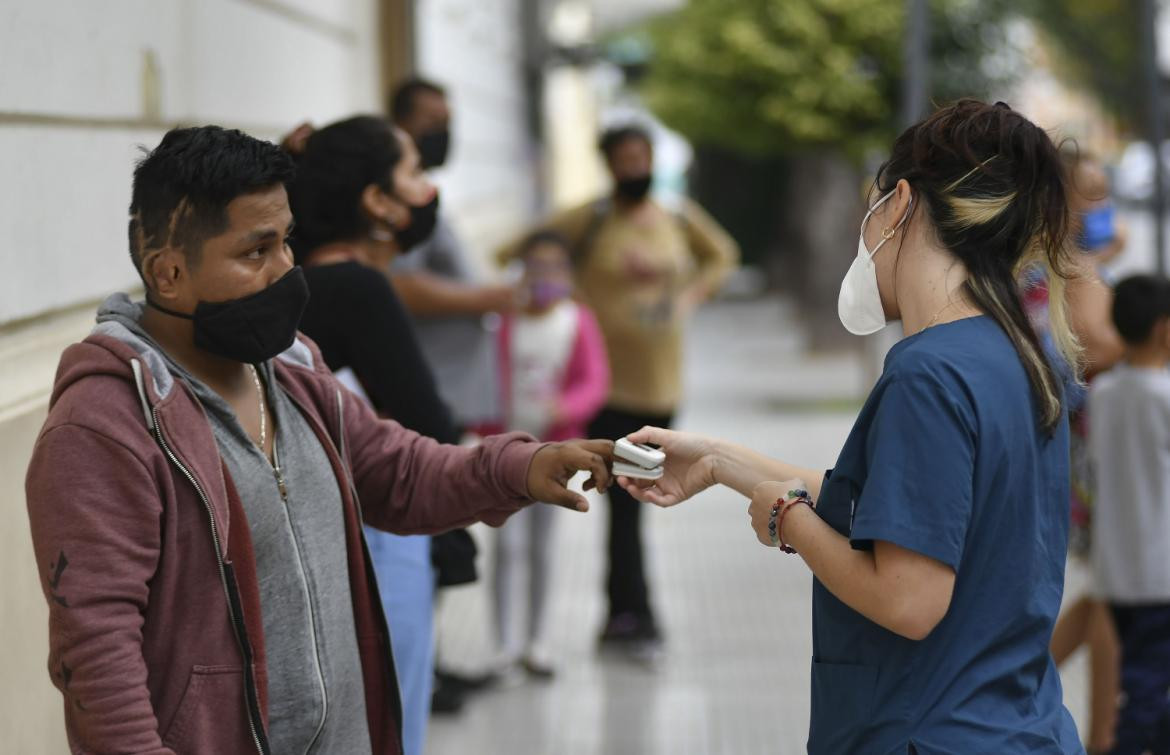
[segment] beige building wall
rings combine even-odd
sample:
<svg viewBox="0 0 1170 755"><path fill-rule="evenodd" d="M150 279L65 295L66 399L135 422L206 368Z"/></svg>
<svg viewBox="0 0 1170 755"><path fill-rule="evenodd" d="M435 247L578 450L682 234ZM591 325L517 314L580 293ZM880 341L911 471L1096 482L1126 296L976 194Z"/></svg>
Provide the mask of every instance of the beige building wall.
<svg viewBox="0 0 1170 755"><path fill-rule="evenodd" d="M5 669L0 679L0 750L23 755L66 752L60 695L50 684L47 672L46 610L33 561L23 494L24 469L45 411L52 378L61 349L90 330L95 303L109 292L134 286L136 277L126 254L126 228L131 170L140 145L152 146L173 123L219 123L272 139L305 118L318 122L381 107L381 61L376 43L379 0L10 0L0 5L0 209L0 427L0 510L7 525L0 530L0 647L4 647Z"/></svg>
<svg viewBox="0 0 1170 755"><path fill-rule="evenodd" d="M545 121L549 156L548 183L550 187L552 208L560 209L581 205L602 195L608 187L609 178L597 148L600 117L596 86L587 70L565 66L550 70L546 75Z"/></svg>
<svg viewBox="0 0 1170 755"><path fill-rule="evenodd" d="M438 175L446 208L475 252L484 254L529 219L538 201L536 190L540 156L527 129L519 0L11 0L0 5L0 263L5 273L0 279L0 510L9 524L0 535L0 566L7 578L0 590L0 642L8 660L0 684L0 751L28 754L65 752L61 700L47 674L47 615L32 554L23 491L24 470L45 412L60 351L89 332L96 304L109 293L137 286L125 245L131 171L141 146L152 147L172 125L216 123L273 140L304 120L320 124L358 112L383 112L386 82L414 62L418 72L448 85L457 112L453 164Z"/></svg>

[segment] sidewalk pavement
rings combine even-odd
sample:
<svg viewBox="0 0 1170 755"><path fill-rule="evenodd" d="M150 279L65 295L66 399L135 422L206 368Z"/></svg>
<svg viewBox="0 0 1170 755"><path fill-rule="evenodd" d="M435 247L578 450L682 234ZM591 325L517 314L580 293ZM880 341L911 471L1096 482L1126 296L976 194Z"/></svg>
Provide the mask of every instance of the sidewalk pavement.
<svg viewBox="0 0 1170 755"><path fill-rule="evenodd" d="M591 513L558 512L557 561L548 625L549 646L558 669L556 680L489 691L471 699L463 715L432 720L428 749L429 754L474 753L485 755L722 755L805 752L811 646L811 577L801 560L758 545L747 521L745 499L719 488L669 511L648 507L644 521L653 599L668 640L665 659L653 670L597 654L596 639L603 622L605 502L594 499ZM865 393L861 354L807 355L797 321L785 303L773 300L714 304L699 314L690 333L686 364L687 397L677 427L730 438L768 454L813 468L832 466ZM448 592L440 609L439 644L444 663L464 669L480 669L491 659L493 630L489 610L493 531L479 526L474 530L484 552L480 584ZM1066 697L1080 724L1084 707L1085 662L1076 656L1065 673Z"/></svg>

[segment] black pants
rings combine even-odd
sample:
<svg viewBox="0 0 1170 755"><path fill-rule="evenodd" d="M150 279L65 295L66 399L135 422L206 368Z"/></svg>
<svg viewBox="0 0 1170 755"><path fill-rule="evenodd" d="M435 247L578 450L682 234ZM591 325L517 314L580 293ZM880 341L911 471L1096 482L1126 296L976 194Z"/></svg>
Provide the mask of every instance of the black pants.
<svg viewBox="0 0 1170 755"><path fill-rule="evenodd" d="M609 492L610 524L608 546L608 566L607 587L610 617L626 614L633 614L643 619L653 620L645 571L640 523L643 504L615 485ZM648 425L669 428L674 416L633 413L606 407L590 426L589 435L594 438L614 440L624 437Z"/></svg>
<svg viewBox="0 0 1170 755"><path fill-rule="evenodd" d="M1141 755L1148 752L1154 755L1170 755L1170 624L1170 604L1124 606L1114 604L1112 612L1122 647L1121 685L1124 696L1116 732L1117 737L1113 755Z"/></svg>

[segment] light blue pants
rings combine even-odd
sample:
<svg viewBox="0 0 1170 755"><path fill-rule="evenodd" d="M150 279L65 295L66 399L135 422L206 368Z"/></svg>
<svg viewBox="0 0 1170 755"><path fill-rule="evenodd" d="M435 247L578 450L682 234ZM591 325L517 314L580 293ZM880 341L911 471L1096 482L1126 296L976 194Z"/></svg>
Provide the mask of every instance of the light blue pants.
<svg viewBox="0 0 1170 755"><path fill-rule="evenodd" d="M392 648L402 700L404 755L423 755L432 694L434 654L434 594L435 574L431 563L430 536L399 536L366 527L365 534L379 585L380 594L390 631Z"/></svg>

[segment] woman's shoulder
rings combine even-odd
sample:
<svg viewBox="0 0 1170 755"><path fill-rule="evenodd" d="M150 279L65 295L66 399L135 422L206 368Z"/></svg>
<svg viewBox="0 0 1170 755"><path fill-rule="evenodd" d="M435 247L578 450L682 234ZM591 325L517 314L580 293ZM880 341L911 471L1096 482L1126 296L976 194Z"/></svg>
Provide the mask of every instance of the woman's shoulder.
<svg viewBox="0 0 1170 755"><path fill-rule="evenodd" d="M964 406L973 416L989 410L1006 415L1032 416L1030 383L1022 361L1008 336L991 317L982 316L938 326L936 332L924 331L922 336L890 358L883 374L883 381L898 382L915 394L925 392L955 407Z"/></svg>
<svg viewBox="0 0 1170 755"><path fill-rule="evenodd" d="M958 342L947 333L931 328L908 337L894 346L887 355L883 376L900 379L909 377L933 375L963 352L958 346ZM949 323L935 328L948 328L955 323Z"/></svg>
<svg viewBox="0 0 1170 755"><path fill-rule="evenodd" d="M1022 372L1018 358L1009 339L991 318L980 316L939 325L908 338L894 347L888 355L882 377L883 382L903 381L948 389L968 386L985 374L989 377L1005 369Z"/></svg>

